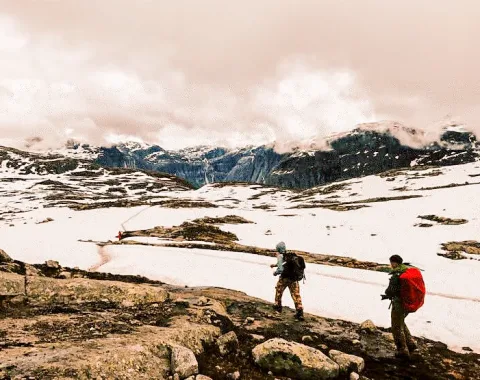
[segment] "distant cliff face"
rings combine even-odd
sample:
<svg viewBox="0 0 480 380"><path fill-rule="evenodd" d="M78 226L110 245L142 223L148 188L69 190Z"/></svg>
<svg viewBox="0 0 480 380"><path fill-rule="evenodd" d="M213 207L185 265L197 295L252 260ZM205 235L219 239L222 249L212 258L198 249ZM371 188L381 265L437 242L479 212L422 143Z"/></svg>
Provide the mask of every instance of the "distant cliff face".
<svg viewBox="0 0 480 380"><path fill-rule="evenodd" d="M237 182L256 182L263 183L273 169L280 161L282 156L270 148L260 147L231 150L220 148L207 148L203 147L173 151L167 151L157 146L152 146L145 150L141 149L131 150L121 146L116 146L111 148L102 148L96 162L103 166L132 167L170 173L185 179L195 186L200 187L207 183L228 181Z"/></svg>
<svg viewBox="0 0 480 380"><path fill-rule="evenodd" d="M446 132L442 137L440 143L436 143L421 149L415 149L402 145L398 139L389 134L367 131L358 131L331 142L331 150L327 151L299 152L288 156L269 174L266 184L289 187L306 188L335 181L375 174L396 168L420 165L445 166L471 162L479 157L476 140L472 134L460 132Z"/></svg>
<svg viewBox="0 0 480 380"><path fill-rule="evenodd" d="M357 129L349 133L329 141L330 150L299 151L283 154L276 153L272 148L263 146L234 149L199 147L190 148L177 151L168 151L158 146L141 146L137 144L123 144L109 148L101 148L96 163L105 166L124 167L146 169L169 173L185 179L197 187L214 182L242 182L263 183L282 187L305 188L341 180L379 173L390 169L420 165L442 166L459 164L474 161L478 156L478 143L471 133L447 129L438 142L419 149L404 146L394 135L387 131ZM404 129L403 133L416 133L412 130Z"/></svg>

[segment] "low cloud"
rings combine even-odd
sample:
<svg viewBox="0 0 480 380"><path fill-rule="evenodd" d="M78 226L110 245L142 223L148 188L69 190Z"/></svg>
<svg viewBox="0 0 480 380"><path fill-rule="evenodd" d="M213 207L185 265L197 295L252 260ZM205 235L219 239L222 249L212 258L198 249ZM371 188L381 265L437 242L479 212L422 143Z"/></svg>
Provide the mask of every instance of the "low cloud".
<svg viewBox="0 0 480 380"><path fill-rule="evenodd" d="M106 1L97 4L71 1L31 3L27 9L16 1L0 0L2 12L0 16L0 131L0 144L43 148L63 144L68 138L95 144L108 144L122 139L137 138L169 149L200 144L234 146L275 142L276 149L283 151L298 147L324 147L326 136L354 128L356 124L381 120L396 120L410 127L425 129L425 142L438 134L440 122L449 113L473 131L480 132L478 97L480 55L474 45L480 30L475 17L476 3L425 0L429 7L410 0L386 5L384 1L352 2L347 8L343 2L246 1L236 4L215 0L195 4L182 0L168 5L151 2Z"/></svg>

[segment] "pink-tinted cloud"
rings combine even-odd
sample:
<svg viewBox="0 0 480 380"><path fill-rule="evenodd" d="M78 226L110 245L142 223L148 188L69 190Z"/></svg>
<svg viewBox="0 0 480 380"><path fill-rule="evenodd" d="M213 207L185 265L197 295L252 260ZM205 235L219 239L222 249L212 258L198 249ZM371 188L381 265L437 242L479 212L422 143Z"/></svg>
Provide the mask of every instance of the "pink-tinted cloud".
<svg viewBox="0 0 480 380"><path fill-rule="evenodd" d="M60 2L0 1L0 109L0 125L3 141L23 141L30 136L41 136L47 145L72 137L102 144L113 134L138 137L169 147L177 147L199 143L239 145L275 141L286 148L299 143L310 144L333 132L349 129L358 123L383 119L395 119L412 126L425 127L449 114L468 121L471 128L479 126L480 51L476 48L480 27L476 19L480 6L476 1L427 0L309 1L277 0L230 2L217 0L168 2L107 0L101 2L66 0Z"/></svg>

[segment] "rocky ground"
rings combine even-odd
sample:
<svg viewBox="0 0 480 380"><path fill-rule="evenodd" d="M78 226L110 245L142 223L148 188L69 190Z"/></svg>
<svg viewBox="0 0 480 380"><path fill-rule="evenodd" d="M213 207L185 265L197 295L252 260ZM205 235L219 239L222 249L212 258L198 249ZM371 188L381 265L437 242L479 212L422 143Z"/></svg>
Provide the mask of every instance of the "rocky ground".
<svg viewBox="0 0 480 380"><path fill-rule="evenodd" d="M320 379L324 378L353 379L480 379L480 354L459 354L448 350L443 343L418 338L419 351L408 363L393 358L394 347L390 333L369 323L362 325L308 315L305 322L294 322L292 310L287 309L281 314L274 312L268 303L231 290L215 288L178 288L136 276L125 276L95 273L62 267L53 261L34 266L11 260L5 252L0 255L0 379L210 379ZM352 371L360 372L358 378Z"/></svg>

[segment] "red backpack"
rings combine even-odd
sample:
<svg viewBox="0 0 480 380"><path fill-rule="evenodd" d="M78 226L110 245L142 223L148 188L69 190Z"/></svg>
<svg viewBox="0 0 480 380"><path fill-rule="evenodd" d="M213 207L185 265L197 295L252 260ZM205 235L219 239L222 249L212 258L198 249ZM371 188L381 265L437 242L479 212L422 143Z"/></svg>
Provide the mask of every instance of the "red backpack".
<svg viewBox="0 0 480 380"><path fill-rule="evenodd" d="M406 311L410 313L417 311L424 303L424 300L426 291L425 286L421 272L416 268L410 267L404 272L399 276L401 285L401 297L403 306Z"/></svg>

